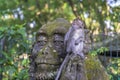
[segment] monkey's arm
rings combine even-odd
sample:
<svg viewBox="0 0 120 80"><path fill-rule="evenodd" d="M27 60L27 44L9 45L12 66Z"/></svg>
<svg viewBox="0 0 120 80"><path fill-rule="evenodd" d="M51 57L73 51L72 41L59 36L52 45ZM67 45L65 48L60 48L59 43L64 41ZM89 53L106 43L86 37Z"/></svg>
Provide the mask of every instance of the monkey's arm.
<svg viewBox="0 0 120 80"><path fill-rule="evenodd" d="M70 56L71 55L67 54L64 60L59 69L56 77L55 80L59 80L60 77L62 72L63 68L67 66L66 65L68 62L70 58Z"/></svg>

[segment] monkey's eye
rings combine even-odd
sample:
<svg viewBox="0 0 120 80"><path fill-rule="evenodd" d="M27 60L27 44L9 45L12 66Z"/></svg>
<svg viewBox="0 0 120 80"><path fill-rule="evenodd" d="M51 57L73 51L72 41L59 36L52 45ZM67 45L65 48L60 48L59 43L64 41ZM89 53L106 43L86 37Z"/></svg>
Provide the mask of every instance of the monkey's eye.
<svg viewBox="0 0 120 80"><path fill-rule="evenodd" d="M61 57L65 55L63 55L64 51L64 35L63 35L59 33L55 33L53 37L53 45L54 49L58 52L56 53Z"/></svg>

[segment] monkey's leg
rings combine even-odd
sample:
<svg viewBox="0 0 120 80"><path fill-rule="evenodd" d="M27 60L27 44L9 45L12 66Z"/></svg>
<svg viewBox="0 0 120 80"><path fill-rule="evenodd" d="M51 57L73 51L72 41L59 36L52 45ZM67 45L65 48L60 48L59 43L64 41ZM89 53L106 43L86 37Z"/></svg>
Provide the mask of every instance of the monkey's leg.
<svg viewBox="0 0 120 80"><path fill-rule="evenodd" d="M68 53L65 58L59 69L56 77L55 80L60 80L58 79L60 78L64 65L65 67L68 62L70 57L69 53Z"/></svg>

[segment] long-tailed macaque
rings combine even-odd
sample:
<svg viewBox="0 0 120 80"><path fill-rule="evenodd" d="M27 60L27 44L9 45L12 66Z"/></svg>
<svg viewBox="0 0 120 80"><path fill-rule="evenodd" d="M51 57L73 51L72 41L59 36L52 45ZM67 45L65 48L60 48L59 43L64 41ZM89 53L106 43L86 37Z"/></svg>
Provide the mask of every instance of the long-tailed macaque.
<svg viewBox="0 0 120 80"><path fill-rule="evenodd" d="M66 33L64 43L66 47L66 51L67 53L71 53L78 54L80 56L82 57L80 58L84 58L83 50L85 38L84 28L84 24L83 21L82 21L78 18L76 19L72 22L72 26L70 27L68 32Z"/></svg>
<svg viewBox="0 0 120 80"><path fill-rule="evenodd" d="M64 67L66 63L67 65L67 61L68 62L70 57L69 56L70 54L74 54L80 56L83 60L85 58L84 55L83 51L84 47L85 36L84 29L85 25L84 25L83 21L78 18L76 19L72 22L72 23L71 27L70 27L68 32L67 32L65 36L64 43L67 55L59 70L58 69L58 73L57 76L55 80L59 80L59 78L63 68L63 65Z"/></svg>

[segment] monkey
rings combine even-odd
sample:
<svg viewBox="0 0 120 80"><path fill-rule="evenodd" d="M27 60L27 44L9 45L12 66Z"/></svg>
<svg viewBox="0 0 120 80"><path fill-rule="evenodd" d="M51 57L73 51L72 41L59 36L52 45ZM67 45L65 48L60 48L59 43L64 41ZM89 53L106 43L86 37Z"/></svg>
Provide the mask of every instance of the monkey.
<svg viewBox="0 0 120 80"><path fill-rule="evenodd" d="M84 43L85 39L84 36L85 38L84 28L85 26L83 22L78 18L73 21L71 26L65 36L64 43L64 45L66 49L65 49L67 54L63 62L58 71L57 76L55 80L59 80L59 78L61 74L63 67L67 65L65 64L69 61L70 55L71 54L79 55L83 60L85 57L83 53Z"/></svg>
<svg viewBox="0 0 120 80"><path fill-rule="evenodd" d="M66 52L68 53L72 53L77 54L80 56L82 57L80 58L84 58L83 51L83 47L85 46L83 46L85 39L84 41L85 37L84 39L85 36L84 31L84 23L78 18L76 19L72 22L72 25L69 30L66 34L65 37L64 44L66 48Z"/></svg>

